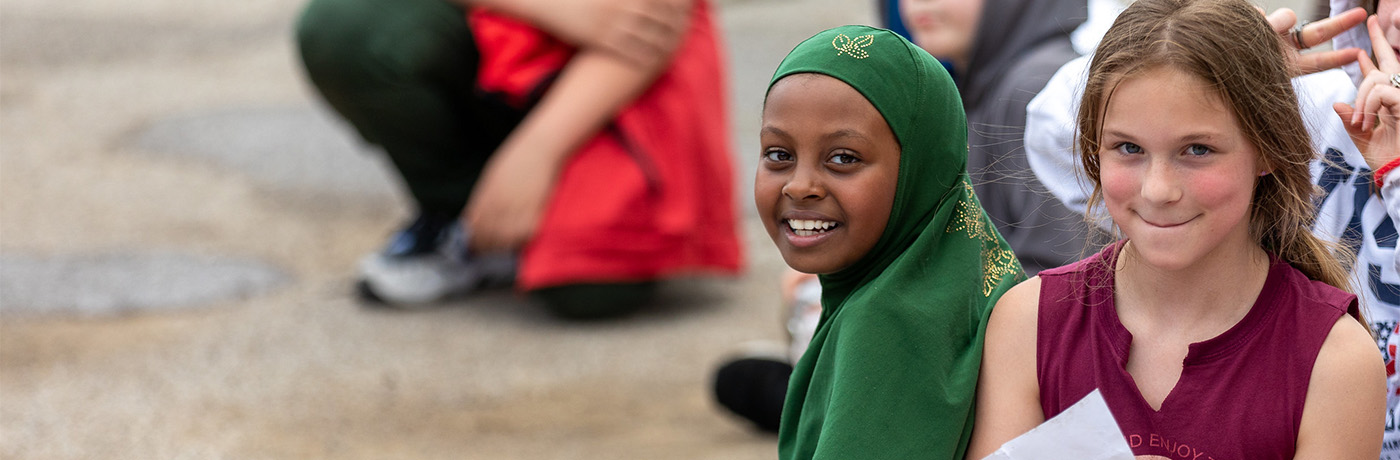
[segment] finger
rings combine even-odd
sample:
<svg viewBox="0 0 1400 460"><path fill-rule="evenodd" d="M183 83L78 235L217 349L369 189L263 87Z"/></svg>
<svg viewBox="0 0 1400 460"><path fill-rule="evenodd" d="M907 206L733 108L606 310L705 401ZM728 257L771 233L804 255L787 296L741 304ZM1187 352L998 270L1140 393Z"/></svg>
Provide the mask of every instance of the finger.
<svg viewBox="0 0 1400 460"><path fill-rule="evenodd" d="M1373 80L1368 78L1362 81L1357 90L1357 97L1353 104L1354 110L1351 123L1360 126L1363 120L1364 113L1363 109L1371 89L1374 85Z"/></svg>
<svg viewBox="0 0 1400 460"><path fill-rule="evenodd" d="M1367 20L1367 27L1372 43L1372 49L1373 53L1376 57L1378 67L1387 71L1400 71L1400 63L1398 61L1394 50L1386 39L1383 30L1380 28L1377 16L1373 16Z"/></svg>
<svg viewBox="0 0 1400 460"><path fill-rule="evenodd" d="M1295 12L1288 8L1280 8L1265 16L1267 21L1275 32L1281 35L1288 33L1293 26L1297 23L1297 17ZM1261 13L1264 11L1259 9Z"/></svg>
<svg viewBox="0 0 1400 460"><path fill-rule="evenodd" d="M1339 67L1357 60L1358 49L1349 49L1340 50L1313 52L1305 54L1299 56L1297 63L1300 74L1308 74Z"/></svg>
<svg viewBox="0 0 1400 460"><path fill-rule="evenodd" d="M1357 106L1363 112L1362 131L1367 131L1374 128L1383 121L1393 123L1394 119L1393 115L1400 107L1396 105L1400 98L1400 90L1387 84L1371 86L1367 95L1364 106ZM1382 120L1382 114L1387 115Z"/></svg>
<svg viewBox="0 0 1400 460"><path fill-rule="evenodd" d="M1334 110L1342 120L1345 129L1355 145L1362 151L1366 150L1366 140L1362 131L1357 126L1348 121L1356 114L1351 105L1339 102L1333 104Z"/></svg>
<svg viewBox="0 0 1400 460"><path fill-rule="evenodd" d="M1377 115L1382 105L1381 94L1386 89L1382 87L1374 87L1368 94L1363 104L1357 105L1357 109L1362 113L1362 119L1360 128L1363 132L1368 131L1373 127L1377 119Z"/></svg>
<svg viewBox="0 0 1400 460"><path fill-rule="evenodd" d="M1382 145L1371 144L1367 154L1376 160L1376 167L1386 164L1400 156L1400 142L1397 141L1396 134L1400 126L1400 102L1400 89L1392 88L1385 88L1380 92L1382 107L1378 115L1376 131L1388 133L1388 135L1378 138L1372 135L1371 139L1380 141Z"/></svg>
<svg viewBox="0 0 1400 460"><path fill-rule="evenodd" d="M1370 59L1364 52L1357 51L1357 61L1364 79L1357 87L1357 96L1354 104L1357 108L1362 106L1371 86L1373 86L1373 78L1368 77L1378 71ZM1359 124L1361 120L1361 111L1355 111L1352 115L1351 124Z"/></svg>
<svg viewBox="0 0 1400 460"><path fill-rule="evenodd" d="M1309 48L1328 41L1345 31L1364 22L1367 17L1365 10L1361 6L1330 17L1309 23L1303 28L1300 35L1304 43L1300 44L1300 48Z"/></svg>
<svg viewBox="0 0 1400 460"><path fill-rule="evenodd" d="M1336 102L1332 105L1334 110L1343 120L1351 118L1354 110L1351 105L1340 102ZM1350 123L1344 123L1350 131L1352 128Z"/></svg>
<svg viewBox="0 0 1400 460"><path fill-rule="evenodd" d="M1374 98L1380 101L1381 107L1383 112L1387 112L1391 115L1400 114L1400 88L1388 87L1376 88L1373 92Z"/></svg>
<svg viewBox="0 0 1400 460"><path fill-rule="evenodd" d="M1370 57L1365 54L1365 52L1358 49L1356 51L1356 55L1355 59L1360 67L1361 74L1363 77L1379 70L1375 64L1371 61Z"/></svg>

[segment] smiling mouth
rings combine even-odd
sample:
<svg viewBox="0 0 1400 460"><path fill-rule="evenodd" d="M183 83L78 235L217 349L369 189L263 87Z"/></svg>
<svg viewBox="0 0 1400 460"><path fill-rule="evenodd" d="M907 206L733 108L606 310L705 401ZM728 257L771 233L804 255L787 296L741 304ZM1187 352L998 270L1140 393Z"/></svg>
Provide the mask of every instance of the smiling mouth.
<svg viewBox="0 0 1400 460"><path fill-rule="evenodd" d="M1193 219L1187 219L1189 220L1173 223L1166 223L1168 224L1159 223L1144 219L1143 221L1153 227L1162 228L1171 228L1183 225L1191 221Z"/></svg>
<svg viewBox="0 0 1400 460"><path fill-rule="evenodd" d="M814 236L828 232L840 226L839 223L831 221L794 219L788 219L787 224L790 230L798 236Z"/></svg>

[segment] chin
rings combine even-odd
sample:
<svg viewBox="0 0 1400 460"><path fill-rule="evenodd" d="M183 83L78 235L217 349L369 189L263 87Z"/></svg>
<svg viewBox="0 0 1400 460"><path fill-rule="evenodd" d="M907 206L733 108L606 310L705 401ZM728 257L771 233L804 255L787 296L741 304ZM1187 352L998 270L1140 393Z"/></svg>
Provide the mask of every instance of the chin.
<svg viewBox="0 0 1400 460"><path fill-rule="evenodd" d="M798 260L794 260L784 257L784 262L791 268L799 272L807 274L822 275L832 273L839 270L832 270L820 264L815 264L809 261Z"/></svg>
<svg viewBox="0 0 1400 460"><path fill-rule="evenodd" d="M844 268L838 262L830 260L813 260L813 257L800 255L791 255L784 252L782 255L785 263L792 269L802 273L818 275L822 275L834 273Z"/></svg>
<svg viewBox="0 0 1400 460"><path fill-rule="evenodd" d="M1154 269L1164 271L1176 271L1188 268L1194 263L1199 261L1200 257L1193 257L1189 254L1178 250L1157 250L1150 248L1134 247L1131 256L1139 262Z"/></svg>

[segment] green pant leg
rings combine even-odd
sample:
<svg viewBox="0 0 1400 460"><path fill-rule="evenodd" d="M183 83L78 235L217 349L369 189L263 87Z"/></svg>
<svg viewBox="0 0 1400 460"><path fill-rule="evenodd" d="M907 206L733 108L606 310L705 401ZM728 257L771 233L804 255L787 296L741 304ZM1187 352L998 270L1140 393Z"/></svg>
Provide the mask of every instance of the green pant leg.
<svg viewBox="0 0 1400 460"><path fill-rule="evenodd" d="M614 318L634 312L653 299L658 284L654 281L627 283L599 283L564 285L530 291L533 296L542 301L548 310L558 316L570 319L588 320Z"/></svg>
<svg viewBox="0 0 1400 460"><path fill-rule="evenodd" d="M310 0L297 25L297 40L308 77L332 108L345 118L367 141L384 148L422 212L459 213L488 157L520 119L491 113L472 95L478 56L463 10L442 0Z"/></svg>

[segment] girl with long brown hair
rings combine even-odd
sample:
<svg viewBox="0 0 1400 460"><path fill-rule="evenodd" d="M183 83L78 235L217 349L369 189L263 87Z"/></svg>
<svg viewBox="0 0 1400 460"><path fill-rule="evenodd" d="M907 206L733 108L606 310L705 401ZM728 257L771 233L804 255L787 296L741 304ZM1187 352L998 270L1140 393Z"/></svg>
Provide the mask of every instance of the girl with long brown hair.
<svg viewBox="0 0 1400 460"><path fill-rule="evenodd" d="M977 425L969 458L978 458L1066 408L1096 388L1102 392L1131 448L1141 458L1378 458L1385 402L1384 373L1335 250L1311 234L1313 185L1307 168L1315 155L1297 105L1283 42L1258 12L1244 0L1138 0L1118 17L1094 54L1078 119L1082 165L1123 239L1079 263L1046 272L1012 289L999 301L989 325L978 399Z"/></svg>

